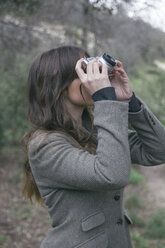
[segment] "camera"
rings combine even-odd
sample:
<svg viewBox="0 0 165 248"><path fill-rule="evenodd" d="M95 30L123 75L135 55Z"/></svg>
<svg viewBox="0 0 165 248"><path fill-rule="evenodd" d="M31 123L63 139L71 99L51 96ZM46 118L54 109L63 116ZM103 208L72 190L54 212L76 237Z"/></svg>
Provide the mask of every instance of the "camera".
<svg viewBox="0 0 165 248"><path fill-rule="evenodd" d="M105 53L98 58L98 62L101 64L106 64L108 68L108 74L112 79L113 77L112 70L116 65L115 59L109 55ZM88 57L90 58L85 58L82 62L82 67L85 72L86 72L86 70L88 62L96 58L94 57Z"/></svg>

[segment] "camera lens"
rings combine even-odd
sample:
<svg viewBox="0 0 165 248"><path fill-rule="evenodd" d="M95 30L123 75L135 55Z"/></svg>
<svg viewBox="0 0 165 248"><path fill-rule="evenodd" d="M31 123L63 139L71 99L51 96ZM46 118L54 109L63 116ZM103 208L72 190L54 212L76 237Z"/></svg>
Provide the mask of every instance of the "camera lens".
<svg viewBox="0 0 165 248"><path fill-rule="evenodd" d="M115 60L113 59L115 58L113 58L109 55L105 53L104 53L102 57L104 58L104 60L113 66L117 65L116 64Z"/></svg>

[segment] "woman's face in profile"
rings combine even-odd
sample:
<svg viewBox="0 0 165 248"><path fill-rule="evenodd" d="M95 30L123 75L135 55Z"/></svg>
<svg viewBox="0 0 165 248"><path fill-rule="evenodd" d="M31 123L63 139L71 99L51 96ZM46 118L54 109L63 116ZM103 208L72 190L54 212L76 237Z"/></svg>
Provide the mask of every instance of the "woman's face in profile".
<svg viewBox="0 0 165 248"><path fill-rule="evenodd" d="M68 92L67 90L68 95L67 93L69 99L72 103L72 104L84 106L91 105L95 104L94 103L94 102L91 96L87 91L83 84L82 85L81 84L81 82L79 78L76 78L76 79L72 81L72 82L68 87ZM81 90L80 92L80 84L81 86ZM81 93L82 91L82 95Z"/></svg>

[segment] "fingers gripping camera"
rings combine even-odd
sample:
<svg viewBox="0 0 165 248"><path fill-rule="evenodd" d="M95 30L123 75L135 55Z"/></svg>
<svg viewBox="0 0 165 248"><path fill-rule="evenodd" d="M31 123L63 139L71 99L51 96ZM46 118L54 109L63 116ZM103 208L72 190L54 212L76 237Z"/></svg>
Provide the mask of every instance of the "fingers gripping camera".
<svg viewBox="0 0 165 248"><path fill-rule="evenodd" d="M110 79L114 78L113 77L112 69L113 71L113 69L116 65L115 59L109 55L105 53L98 58L98 62L101 64L106 64L108 68L108 74ZM90 58L85 58L82 62L82 67L85 72L87 67L88 62L96 58L94 57L88 57Z"/></svg>

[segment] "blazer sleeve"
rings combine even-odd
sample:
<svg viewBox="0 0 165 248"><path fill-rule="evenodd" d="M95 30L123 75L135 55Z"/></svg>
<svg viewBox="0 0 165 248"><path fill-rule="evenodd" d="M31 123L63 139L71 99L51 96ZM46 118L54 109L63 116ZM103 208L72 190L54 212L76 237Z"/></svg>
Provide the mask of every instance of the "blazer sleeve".
<svg viewBox="0 0 165 248"><path fill-rule="evenodd" d="M33 175L37 183L40 187L59 188L82 190L104 191L112 189L120 189L129 183L130 169L130 164L131 164L128 140L128 103L118 102L120 101L104 100L94 102L94 124L98 131L97 135L98 143L96 152L96 156L88 152L76 147L66 136L58 133L50 134L45 139L44 135L40 135L30 141L29 152L29 160Z"/></svg>
<svg viewBox="0 0 165 248"><path fill-rule="evenodd" d="M163 125L161 123L146 105L139 97L137 97L142 104L141 106L141 110L137 112L129 112L128 117L129 122L133 128L135 130L128 130L128 137L130 149L132 163L140 164L146 166L150 166L157 165L165 163L165 129Z"/></svg>

